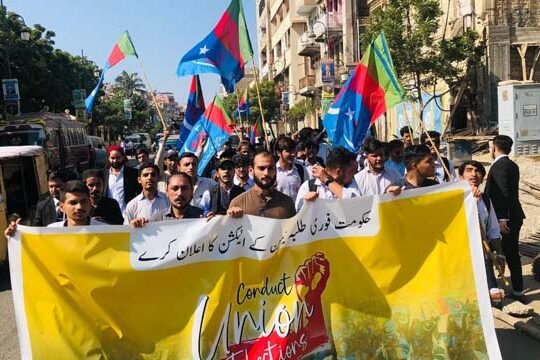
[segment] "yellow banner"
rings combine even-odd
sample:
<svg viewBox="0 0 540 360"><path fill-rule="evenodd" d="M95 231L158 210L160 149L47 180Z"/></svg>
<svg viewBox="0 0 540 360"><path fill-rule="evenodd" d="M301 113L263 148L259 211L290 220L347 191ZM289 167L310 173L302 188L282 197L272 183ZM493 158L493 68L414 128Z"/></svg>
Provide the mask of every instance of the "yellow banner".
<svg viewBox="0 0 540 360"><path fill-rule="evenodd" d="M237 220L226 217L155 223L138 230L123 226L98 226L58 229L20 227L16 237L10 240L10 262L22 358L164 359L290 359L334 357L352 359L407 359L500 358L488 298L475 203L465 183L410 191L396 198L385 196L336 201L319 200L306 206L294 219L278 220L247 216Z"/></svg>

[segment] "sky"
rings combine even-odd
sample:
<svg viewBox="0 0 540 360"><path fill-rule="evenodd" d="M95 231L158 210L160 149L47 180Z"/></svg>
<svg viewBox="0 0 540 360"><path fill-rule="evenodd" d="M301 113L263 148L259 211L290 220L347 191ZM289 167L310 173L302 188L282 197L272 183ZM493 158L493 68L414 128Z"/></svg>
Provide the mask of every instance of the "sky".
<svg viewBox="0 0 540 360"><path fill-rule="evenodd" d="M79 56L82 49L86 58L95 62L99 67L103 66L113 47L123 31L128 30L137 51L145 73L147 74L152 88L160 92L172 92L180 104L186 103L191 77L177 78L176 69L182 56L206 36L213 28L231 1L229 0L46 0L2 0L9 11L15 12L22 16L28 26L39 24L56 33L55 47ZM128 57L107 72L104 82L113 82L116 76L124 70L130 73L136 72L144 80L139 62L133 57ZM243 0L245 15L254 51L256 55L256 23L255 0ZM219 76L214 74L202 74L201 79L205 100L207 104L219 90Z"/></svg>

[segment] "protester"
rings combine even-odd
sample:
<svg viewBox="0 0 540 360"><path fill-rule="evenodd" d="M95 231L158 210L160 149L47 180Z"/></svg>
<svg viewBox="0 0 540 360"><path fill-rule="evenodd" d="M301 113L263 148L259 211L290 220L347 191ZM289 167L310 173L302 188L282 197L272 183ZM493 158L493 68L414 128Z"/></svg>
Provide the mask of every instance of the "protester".
<svg viewBox="0 0 540 360"><path fill-rule="evenodd" d="M249 157L244 156L240 155L236 155L233 159L234 164L235 168L234 184L240 187L245 191L246 191L253 187L254 183L253 179L250 177L251 161Z"/></svg>
<svg viewBox="0 0 540 360"><path fill-rule="evenodd" d="M385 144L378 140L372 138L364 145L364 151L367 162L367 166L357 174L356 174L354 178L360 192L361 196L373 195L386 193L391 186L401 186L403 181L401 176L394 170L385 168Z"/></svg>
<svg viewBox="0 0 540 360"><path fill-rule="evenodd" d="M411 128L407 126L405 126L400 129L401 141L403 142L404 148L407 148L413 145L413 138L411 132Z"/></svg>
<svg viewBox="0 0 540 360"><path fill-rule="evenodd" d="M51 172L48 176L48 181L47 179L49 195L48 198L37 203L35 215L31 223L32 226L47 226L50 224L64 219L64 214L61 209L60 202L60 195L65 185L65 176L58 172Z"/></svg>
<svg viewBox="0 0 540 360"><path fill-rule="evenodd" d="M124 223L124 221L118 202L115 200L103 195L104 183L104 175L102 170L98 169L89 169L83 172L82 178L89 190L91 205L90 217L105 223L115 225L120 225Z"/></svg>
<svg viewBox="0 0 540 360"><path fill-rule="evenodd" d="M150 221L155 221L154 216L156 216L170 206L169 201L165 193L158 191L157 187L160 174L159 168L154 163L146 163L139 168L138 181L142 187L142 192L130 201L126 207L124 223L126 224L130 224L136 227L141 226Z"/></svg>
<svg viewBox="0 0 540 360"><path fill-rule="evenodd" d="M404 147L403 143L399 140L392 140L387 144L387 148L388 158L385 163L385 168L394 170L403 178L406 173L406 166L403 157Z"/></svg>
<svg viewBox="0 0 540 360"><path fill-rule="evenodd" d="M149 153L147 149L141 147L136 150L135 155L137 161L137 165L134 168L138 170L141 165L148 162L149 160Z"/></svg>
<svg viewBox="0 0 540 360"><path fill-rule="evenodd" d="M234 184L234 162L230 159L222 159L216 166L216 175L218 180L218 184L203 193L203 196L201 200L200 206L209 216L214 215L225 215L231 201L237 196L244 192L242 188Z"/></svg>
<svg viewBox="0 0 540 360"><path fill-rule="evenodd" d="M407 173L404 179L404 190L430 186L438 184L437 180L429 179L435 176L435 169L434 160L430 150L426 145L412 145L405 149L404 161L405 161L407 169Z"/></svg>
<svg viewBox="0 0 540 360"><path fill-rule="evenodd" d="M276 143L276 153L279 160L276 165L277 173L277 182L276 189L293 199L296 199L298 190L303 182L310 177L304 167L300 164L296 163L294 155L296 146L293 140L287 137L280 137Z"/></svg>
<svg viewBox="0 0 540 360"><path fill-rule="evenodd" d="M249 190L241 194L231 201L227 214L236 218L241 217L245 214L278 219L283 219L292 217L296 213L293 200L288 196L280 192L275 189L276 181L276 163L271 153L267 152L261 152L255 155L252 163L255 186Z"/></svg>
<svg viewBox="0 0 540 360"><path fill-rule="evenodd" d="M491 165L486 185L485 190L491 200L498 219L501 235L502 233L502 249L507 261L511 276L512 290L511 296L522 302L527 302L523 292L523 286L522 269L519 251L519 235L525 215L519 200L519 188L520 174L518 165L507 157L513 145L513 140L504 134L495 136L491 145L491 155L494 160Z"/></svg>
<svg viewBox="0 0 540 360"><path fill-rule="evenodd" d="M434 158L435 172L435 179L440 183L447 182L455 180L455 175L454 166L453 162L441 155L440 148L441 141L440 137L440 133L436 131L428 131L428 133L423 133L421 136L421 143L427 146L431 151ZM428 134L432 141L431 143L428 138Z"/></svg>
<svg viewBox="0 0 540 360"><path fill-rule="evenodd" d="M153 221L163 221L185 219L200 218L204 217L203 210L195 206L190 205L193 194L193 181L190 175L183 172L180 172L168 178L167 187L167 197L170 203L170 206L153 217Z"/></svg>
<svg viewBox="0 0 540 360"><path fill-rule="evenodd" d="M137 180L137 170L130 167L126 166L127 158L125 154L124 149L119 146L113 145L108 148L109 155L108 159L110 167L104 174L105 176L105 193L108 197L117 201L122 212L125 213L126 205L141 191L141 187Z"/></svg>
<svg viewBox="0 0 540 360"><path fill-rule="evenodd" d="M164 156L164 164L166 169L163 174L167 177L171 176L177 173L178 171L178 163L179 159L177 151L171 149L166 152Z"/></svg>
<svg viewBox="0 0 540 360"><path fill-rule="evenodd" d="M180 156L179 163L179 171L184 172L191 176L194 184L195 184L194 189L193 198L190 205L196 206L202 208L201 203L202 197L205 191L213 187L218 183L208 178L204 177L200 177L197 175L198 165L198 157L194 154L189 152L185 152Z"/></svg>
<svg viewBox="0 0 540 360"><path fill-rule="evenodd" d="M339 199L356 197L360 196L359 190L357 184L354 180L354 175L357 170L356 154L340 147L330 152L327 158L326 165L326 169L319 165L313 166L314 178L304 182L300 188L295 203L296 210L299 211L303 205L305 201L313 201L318 198L325 199Z"/></svg>
<svg viewBox="0 0 540 360"><path fill-rule="evenodd" d="M47 227L69 227L91 225L106 225L98 220L90 219L91 202L88 187L81 181L77 180L73 180L65 183L64 187L60 194L59 201L60 207L65 216L64 220L59 221L48 224ZM10 221L10 222L4 233L5 237L13 237L17 230L17 225L20 224L21 219L17 218Z"/></svg>
<svg viewBox="0 0 540 360"><path fill-rule="evenodd" d="M251 146L249 142L244 140L239 143L238 149L238 153L243 156L248 157L252 156L251 155Z"/></svg>
<svg viewBox="0 0 540 360"><path fill-rule="evenodd" d="M470 160L462 163L458 169L460 179L467 181L471 187L471 191L475 196L477 200L477 208L480 226L483 228L482 234L485 234L485 238L490 248L497 255L502 254L501 241L501 236L498 222L493 205L486 193L482 194L479 189L487 172L483 165L477 161ZM493 268L492 258L488 254L484 254L484 258L488 285L492 302L497 305L500 301L502 289L499 289Z"/></svg>

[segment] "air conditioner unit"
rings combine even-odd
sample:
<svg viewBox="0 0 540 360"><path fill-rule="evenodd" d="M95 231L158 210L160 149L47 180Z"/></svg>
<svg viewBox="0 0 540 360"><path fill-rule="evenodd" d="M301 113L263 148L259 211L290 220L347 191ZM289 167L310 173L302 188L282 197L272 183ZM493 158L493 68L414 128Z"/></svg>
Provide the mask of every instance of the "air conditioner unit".
<svg viewBox="0 0 540 360"><path fill-rule="evenodd" d="M308 39L314 39L318 36L313 32L315 31L309 30L307 32L306 30L306 35Z"/></svg>

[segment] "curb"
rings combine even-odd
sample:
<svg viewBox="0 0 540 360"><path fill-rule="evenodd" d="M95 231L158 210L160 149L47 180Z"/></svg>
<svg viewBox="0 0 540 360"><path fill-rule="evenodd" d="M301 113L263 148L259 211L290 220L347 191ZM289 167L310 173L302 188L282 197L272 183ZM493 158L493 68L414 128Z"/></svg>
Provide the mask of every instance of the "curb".
<svg viewBox="0 0 540 360"><path fill-rule="evenodd" d="M496 308L492 308L493 315L496 319L500 320L516 329L522 330L530 336L540 342L540 328L532 323L531 318L522 319L513 317L507 314Z"/></svg>

